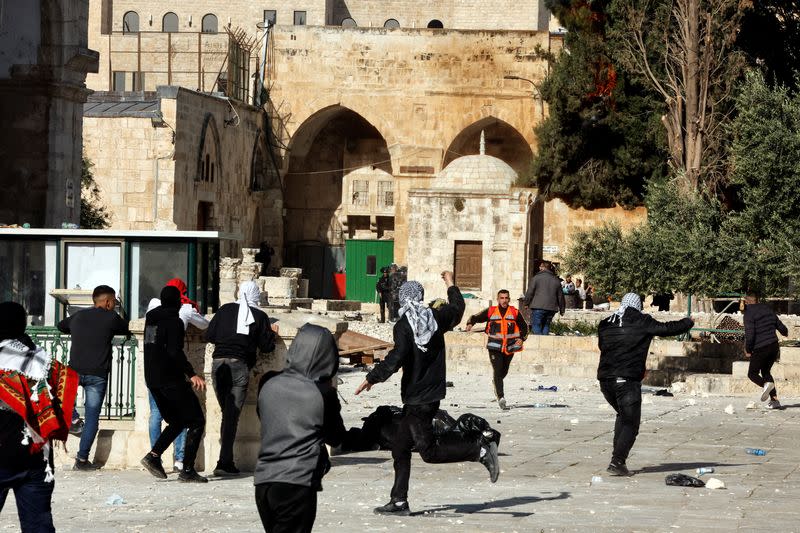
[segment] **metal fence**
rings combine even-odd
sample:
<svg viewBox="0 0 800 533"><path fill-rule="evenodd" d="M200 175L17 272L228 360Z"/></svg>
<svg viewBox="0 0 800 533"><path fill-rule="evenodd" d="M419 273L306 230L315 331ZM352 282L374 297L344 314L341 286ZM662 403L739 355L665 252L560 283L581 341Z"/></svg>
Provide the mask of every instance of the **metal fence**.
<svg viewBox="0 0 800 533"><path fill-rule="evenodd" d="M133 420L135 416L135 385L136 351L139 343L136 338L115 337L112 341L112 362L108 383L104 408L100 417L107 420ZM71 344L71 335L63 334L55 327L28 327L27 333L37 345L41 346L53 358L63 363L68 363ZM76 405L79 411L83 414L82 387Z"/></svg>

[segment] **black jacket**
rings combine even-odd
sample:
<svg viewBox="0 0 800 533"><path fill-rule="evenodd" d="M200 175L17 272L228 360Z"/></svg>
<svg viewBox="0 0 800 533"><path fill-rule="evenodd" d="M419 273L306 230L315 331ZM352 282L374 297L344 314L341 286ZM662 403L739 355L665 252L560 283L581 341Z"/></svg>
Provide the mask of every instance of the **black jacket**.
<svg viewBox="0 0 800 533"><path fill-rule="evenodd" d="M255 322L249 326L249 335L237 334L237 328L239 304L235 302L223 305L213 317L206 332L205 337L207 341L215 344L213 358L235 358L242 359L251 368L255 365L257 349L264 353L272 352L275 348L275 335L270 326L270 322L266 313L251 306L250 309L253 315Z"/></svg>
<svg viewBox="0 0 800 533"><path fill-rule="evenodd" d="M346 432L340 413L341 409L336 390L331 384L338 369L338 350L332 334L322 327L306 323L298 332L288 351L286 369L264 380L258 395L258 411L261 424L261 443L254 478L255 484L278 482L311 487L321 491L321 480L330 467L325 443L335 446L341 444Z"/></svg>
<svg viewBox="0 0 800 533"><path fill-rule="evenodd" d="M179 316L179 308L167 308L160 306L147 313L145 319L144 344L144 368L146 385L150 388L156 388L178 384L195 375L195 371L187 359L183 348L184 344L184 325Z"/></svg>
<svg viewBox="0 0 800 533"><path fill-rule="evenodd" d="M81 375L90 375L106 378L110 372L112 351L111 342L115 335L131 335L128 326L128 322L119 316L116 312L101 308L93 307L88 309L83 309L61 321L57 326L60 331L71 335L70 361L68 365Z"/></svg>
<svg viewBox="0 0 800 533"><path fill-rule="evenodd" d="M689 318L668 322L659 322L650 316L628 307L622 317L622 327L614 315L601 321L598 327L599 347L601 351L597 377L599 381L618 377L639 381L643 379L645 372L645 366L650 344L654 336L672 336L687 332L694 324Z"/></svg>
<svg viewBox="0 0 800 533"><path fill-rule="evenodd" d="M390 276L382 276L376 281L376 290L379 294L389 296L392 290L392 280Z"/></svg>
<svg viewBox="0 0 800 533"><path fill-rule="evenodd" d="M746 353L751 353L754 349L764 347L778 342L776 330L780 332L784 336L788 336L788 328L783 324L769 305L764 303L757 303L755 304L747 304L744 312L745 346Z"/></svg>
<svg viewBox="0 0 800 533"><path fill-rule="evenodd" d="M393 330L394 346L385 359L376 365L372 371L367 374L366 379L369 383L374 384L385 381L394 373L402 368L401 391L402 403L412 405L420 405L430 403L444 399L446 391L446 374L444 333L453 329L461 320L466 304L457 286L451 286L447 291L449 303L432 311L439 327L426 347L427 351L420 350L415 344L412 330L405 315L396 323Z"/></svg>

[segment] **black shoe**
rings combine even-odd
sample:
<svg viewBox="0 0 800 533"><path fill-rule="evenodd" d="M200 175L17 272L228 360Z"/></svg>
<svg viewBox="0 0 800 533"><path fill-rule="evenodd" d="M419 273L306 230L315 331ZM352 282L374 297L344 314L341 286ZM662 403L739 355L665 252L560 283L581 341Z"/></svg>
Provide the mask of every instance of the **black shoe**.
<svg viewBox="0 0 800 533"><path fill-rule="evenodd" d="M79 419L72 422L69 430L69 434L76 436L80 436L84 428L85 423L83 419Z"/></svg>
<svg viewBox="0 0 800 533"><path fill-rule="evenodd" d="M230 464L226 464L218 463L213 472L214 476L231 476L240 474L240 470L232 463Z"/></svg>
<svg viewBox="0 0 800 533"><path fill-rule="evenodd" d="M186 468L178 474L178 482L191 483L205 483L209 482L207 478L198 474L194 468L186 469Z"/></svg>
<svg viewBox="0 0 800 533"><path fill-rule="evenodd" d="M76 459L76 460L73 466L73 470L82 471L95 471L101 468L99 465L92 463L87 460Z"/></svg>
<svg viewBox="0 0 800 533"><path fill-rule="evenodd" d="M145 457L141 459L140 464L150 473L157 478L163 479L167 479L167 475L163 468L162 462L160 457L156 456L151 453L147 453Z"/></svg>
<svg viewBox="0 0 800 533"><path fill-rule="evenodd" d="M400 516L407 516L411 513L407 501L396 501L393 499L386 504L374 509L374 514L380 514Z"/></svg>
<svg viewBox="0 0 800 533"><path fill-rule="evenodd" d="M607 472L613 476L619 476L628 477L634 475L628 469L624 463L616 463L612 461L607 468Z"/></svg>
<svg viewBox="0 0 800 533"><path fill-rule="evenodd" d="M485 450L484 455L478 461L485 466L489 472L491 482L495 483L499 477L500 471L498 453L498 448L496 442L490 442L489 444L481 447Z"/></svg>

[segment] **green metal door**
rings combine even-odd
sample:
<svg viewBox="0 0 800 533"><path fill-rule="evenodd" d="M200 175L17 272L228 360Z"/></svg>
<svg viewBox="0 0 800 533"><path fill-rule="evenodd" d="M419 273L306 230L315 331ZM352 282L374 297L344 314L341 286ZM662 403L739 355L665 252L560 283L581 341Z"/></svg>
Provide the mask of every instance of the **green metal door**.
<svg viewBox="0 0 800 533"><path fill-rule="evenodd" d="M346 299L365 302L378 302L375 290L376 281L381 274L380 269L393 263L393 256L394 240L346 240Z"/></svg>

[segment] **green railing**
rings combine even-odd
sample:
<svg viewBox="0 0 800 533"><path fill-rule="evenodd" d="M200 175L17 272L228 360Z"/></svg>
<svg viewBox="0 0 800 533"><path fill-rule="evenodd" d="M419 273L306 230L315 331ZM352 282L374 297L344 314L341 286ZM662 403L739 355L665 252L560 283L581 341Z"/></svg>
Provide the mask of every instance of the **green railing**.
<svg viewBox="0 0 800 533"><path fill-rule="evenodd" d="M135 398L136 354L138 342L135 337L126 340L124 337L115 337L112 341L112 361L107 390L104 409L100 417L109 420L131 420L135 418ZM55 359L63 363L68 363L69 359L71 340L69 335L61 333L57 328L32 326L26 331L35 343L40 346ZM83 409L83 401L77 401L76 406L81 413Z"/></svg>

